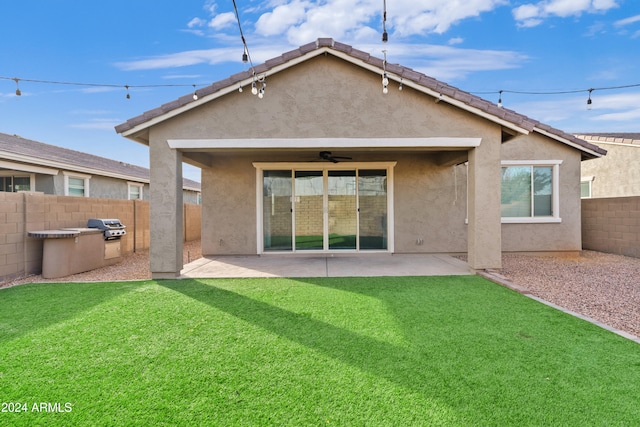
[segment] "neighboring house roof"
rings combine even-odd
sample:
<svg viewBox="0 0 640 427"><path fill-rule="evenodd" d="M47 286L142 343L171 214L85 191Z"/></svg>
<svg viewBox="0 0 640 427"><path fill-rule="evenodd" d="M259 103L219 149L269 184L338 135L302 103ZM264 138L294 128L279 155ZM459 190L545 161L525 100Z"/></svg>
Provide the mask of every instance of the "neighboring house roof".
<svg viewBox="0 0 640 427"><path fill-rule="evenodd" d="M41 168L55 168L50 170L56 173L55 169L59 169L103 176L138 182L148 183L150 176L149 169L134 165L81 152L23 138L19 136L0 133L0 160L5 160L34 165ZM183 187L189 190L200 191L201 187L200 183L184 178Z"/></svg>
<svg viewBox="0 0 640 427"><path fill-rule="evenodd" d="M236 74L197 91L198 99L194 100L191 93L131 119L115 128L117 132L143 143L147 143L139 133L156 124L236 90L241 86L251 85L256 75L273 74L322 54L332 54L351 63L381 75L386 71L389 79L427 94L515 131L524 134L535 132L539 133L580 150L584 159L599 157L607 153L604 149L569 134L478 97L406 67L388 63L365 52L327 38L320 38L315 42L307 44L256 66L251 70Z"/></svg>
<svg viewBox="0 0 640 427"><path fill-rule="evenodd" d="M606 143L627 144L640 146L640 133L617 133L589 133L575 134L576 137L584 140L591 141L596 143L601 142Z"/></svg>

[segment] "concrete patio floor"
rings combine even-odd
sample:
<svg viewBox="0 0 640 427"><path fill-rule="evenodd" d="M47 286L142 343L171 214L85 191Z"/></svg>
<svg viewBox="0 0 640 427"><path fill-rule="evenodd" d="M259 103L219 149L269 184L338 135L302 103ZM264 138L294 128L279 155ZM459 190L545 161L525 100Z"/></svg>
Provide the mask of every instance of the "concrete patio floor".
<svg viewBox="0 0 640 427"><path fill-rule="evenodd" d="M303 256L279 256L275 255L257 256L215 256L203 257L184 266L180 278L239 278L262 277L362 277L385 276L428 276L467 275L474 274L466 262L447 255L399 254L369 254L371 255Z"/></svg>

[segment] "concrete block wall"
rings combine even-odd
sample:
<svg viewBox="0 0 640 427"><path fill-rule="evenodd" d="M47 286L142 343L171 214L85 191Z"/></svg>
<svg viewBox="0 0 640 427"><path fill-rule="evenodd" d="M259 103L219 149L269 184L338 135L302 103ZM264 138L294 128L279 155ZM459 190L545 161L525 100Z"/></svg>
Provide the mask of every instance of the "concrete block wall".
<svg viewBox="0 0 640 427"><path fill-rule="evenodd" d="M28 274L37 274L41 272L42 264L43 240L28 237L28 231L53 230L64 228L85 228L89 218L118 218L127 226L127 234L121 239L121 253L125 254L149 248L149 232L150 222L149 201L88 198L48 195L37 192L24 192L14 193L0 192L0 282ZM200 239L201 221L201 206L186 204L184 217L185 241Z"/></svg>
<svg viewBox="0 0 640 427"><path fill-rule="evenodd" d="M623 197L619 198L599 198L582 200L582 229L583 249L592 250L640 258L640 197Z"/></svg>

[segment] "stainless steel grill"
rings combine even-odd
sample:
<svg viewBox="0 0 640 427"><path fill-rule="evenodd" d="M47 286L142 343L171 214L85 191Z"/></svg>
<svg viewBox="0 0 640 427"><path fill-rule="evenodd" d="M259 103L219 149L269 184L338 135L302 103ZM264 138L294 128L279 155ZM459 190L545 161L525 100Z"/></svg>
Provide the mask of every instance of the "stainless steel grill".
<svg viewBox="0 0 640 427"><path fill-rule="evenodd" d="M126 226L121 223L119 219L106 219L94 218L88 220L87 228L97 228L103 231L104 236L105 240L112 240L119 239L126 234Z"/></svg>

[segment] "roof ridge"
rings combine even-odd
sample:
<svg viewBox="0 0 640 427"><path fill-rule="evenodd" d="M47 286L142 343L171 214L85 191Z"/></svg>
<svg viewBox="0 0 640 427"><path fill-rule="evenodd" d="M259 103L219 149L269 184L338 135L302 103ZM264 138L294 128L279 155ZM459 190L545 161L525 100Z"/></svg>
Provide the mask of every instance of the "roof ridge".
<svg viewBox="0 0 640 427"><path fill-rule="evenodd" d="M253 67L253 72L247 71L235 74L197 91L199 100L194 100L191 93L134 117L115 127L116 132L123 134L164 115L192 104L196 106L207 101L203 97L237 85L260 74L265 74L275 68L283 66L314 51L338 52L372 67L386 71L389 75L400 79L405 83L411 82L436 94L440 94L447 97L452 101L468 106L471 110L482 113L489 117L495 117L497 123L508 124L529 132L540 129L557 138L571 143L598 154L603 154L607 152L596 146L565 132L539 122L513 110L507 109L483 98L417 71L397 64L388 64L383 59L375 57L368 53L330 38L319 38L314 42L308 43Z"/></svg>
<svg viewBox="0 0 640 427"><path fill-rule="evenodd" d="M596 142L609 143L613 143L627 145L640 145L640 133L613 133L609 134L603 133L598 133L596 134L575 134L576 137L584 140ZM623 136L634 136L631 138L626 138Z"/></svg>

